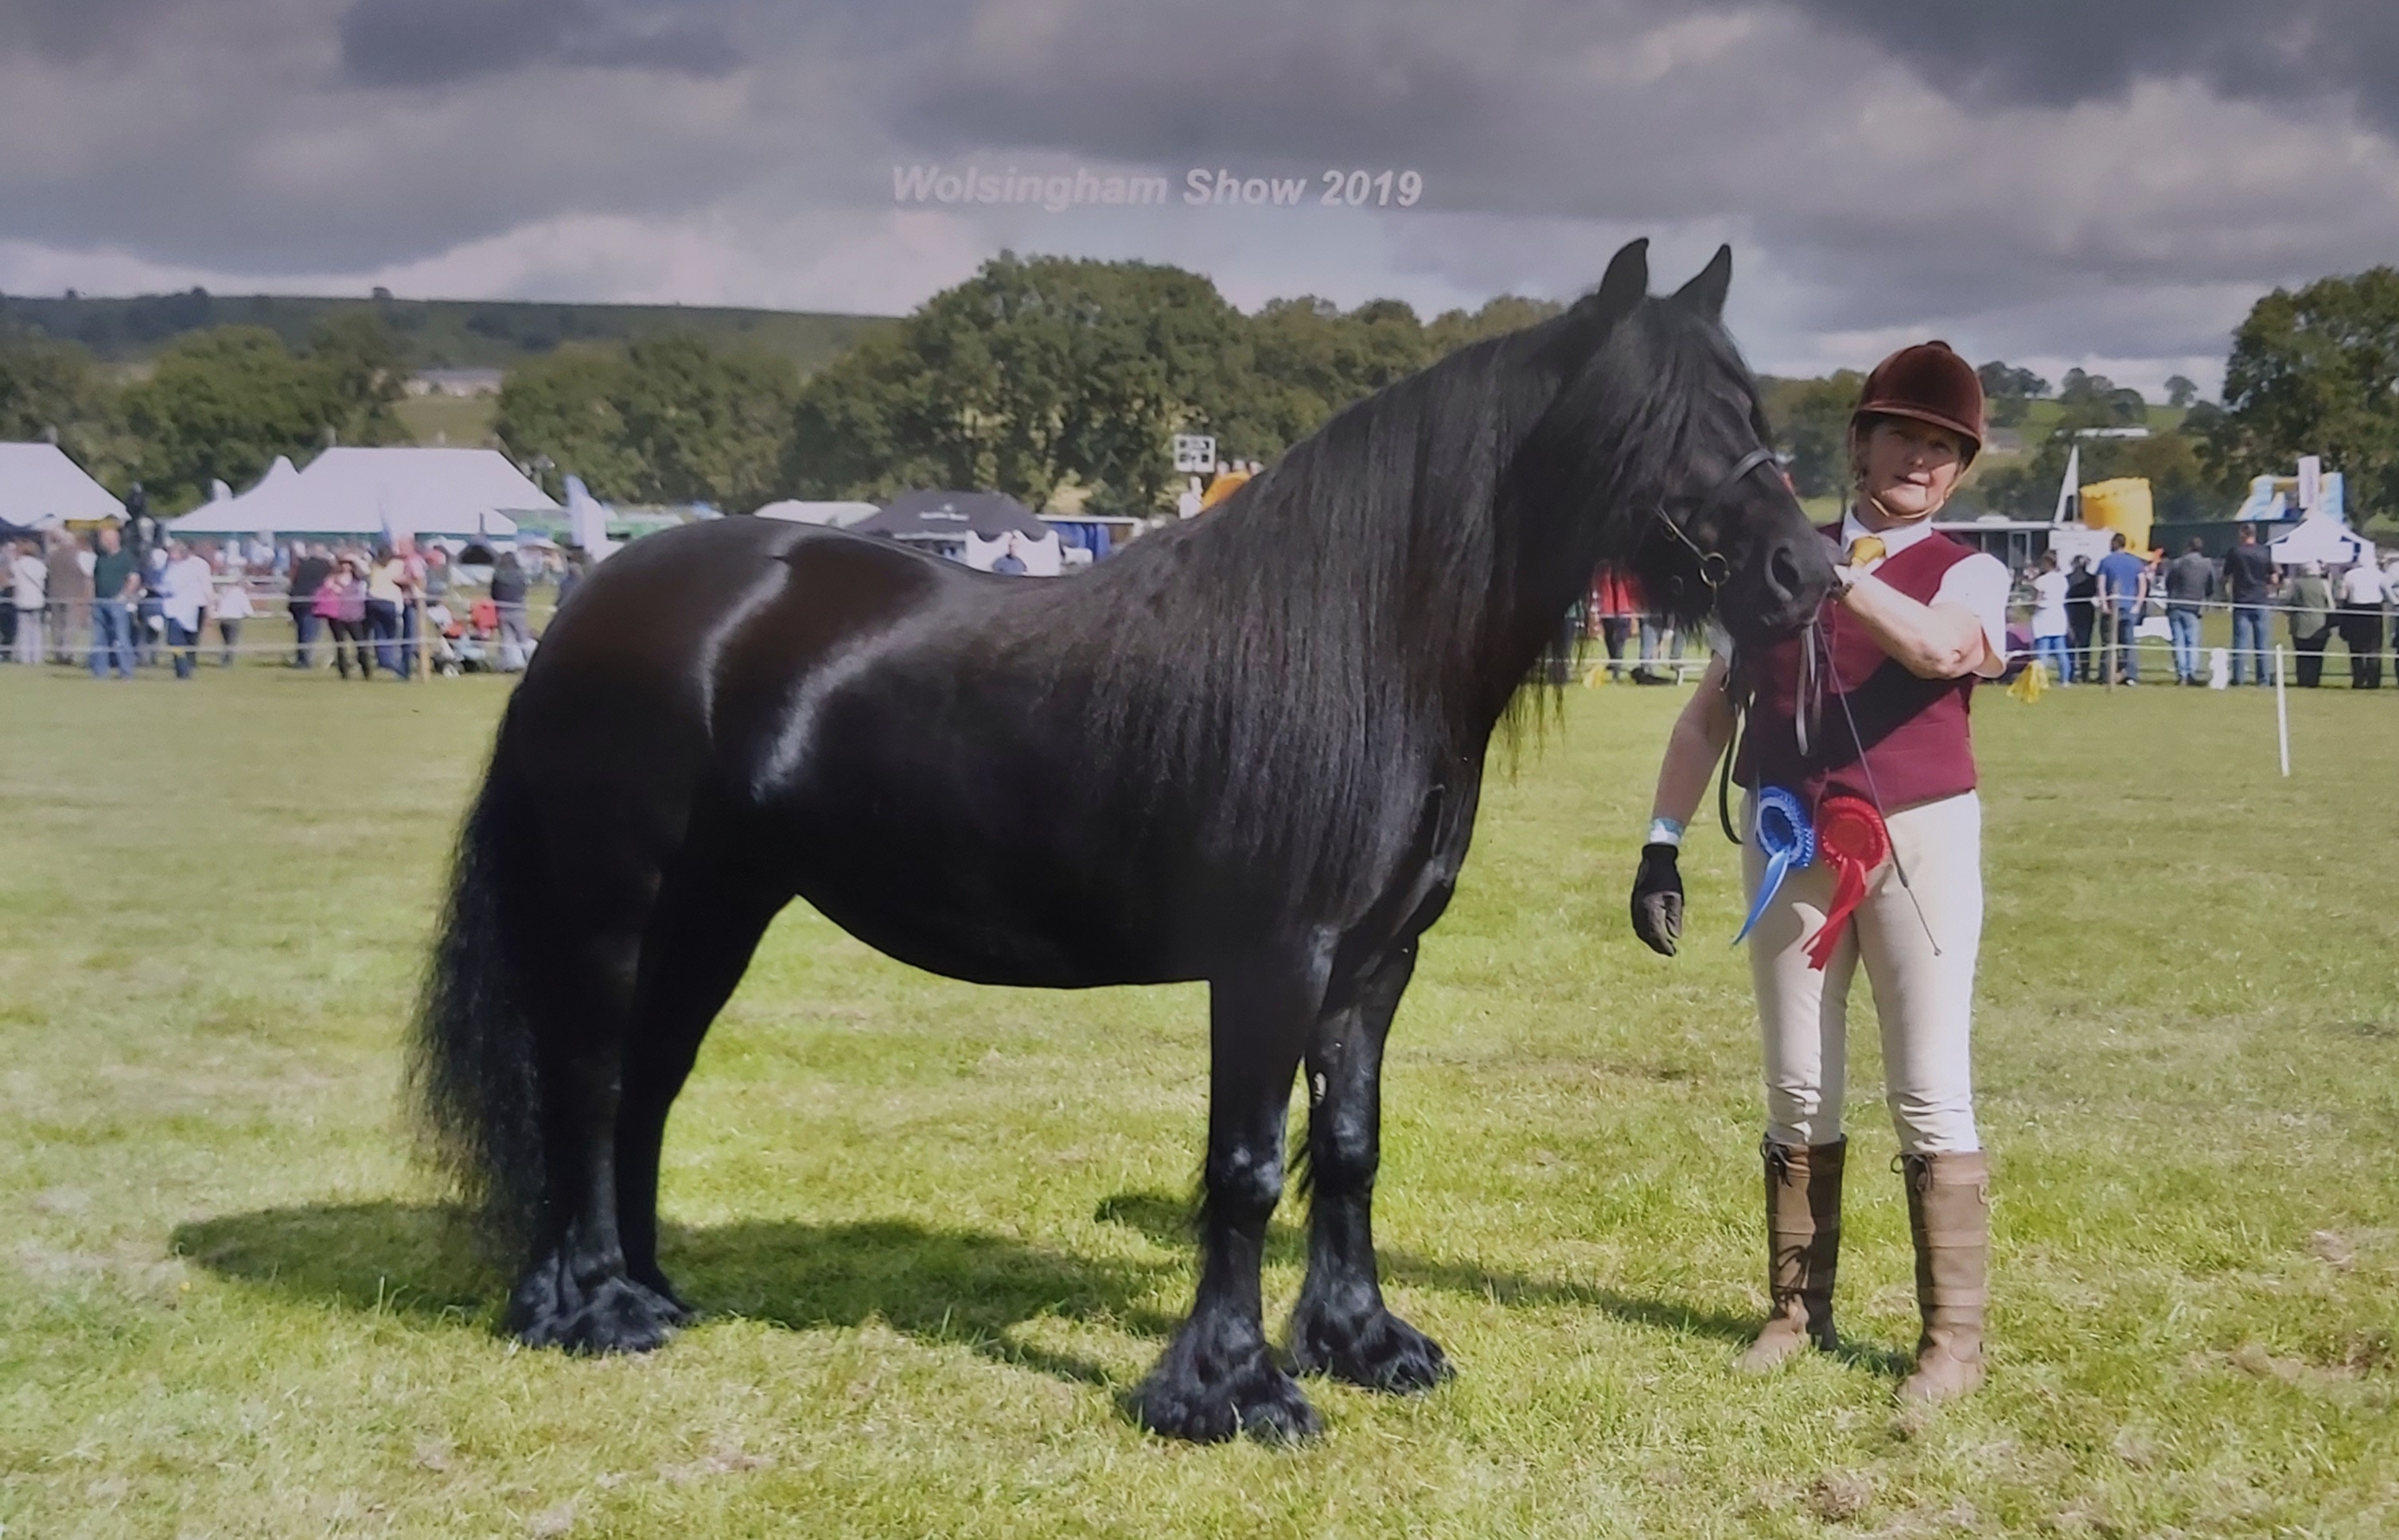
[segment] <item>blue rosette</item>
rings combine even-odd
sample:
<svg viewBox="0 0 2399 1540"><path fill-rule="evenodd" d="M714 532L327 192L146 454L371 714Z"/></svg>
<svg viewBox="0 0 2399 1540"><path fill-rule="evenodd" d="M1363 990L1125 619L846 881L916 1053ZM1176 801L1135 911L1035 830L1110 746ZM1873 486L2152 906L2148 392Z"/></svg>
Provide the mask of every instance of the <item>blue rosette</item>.
<svg viewBox="0 0 2399 1540"><path fill-rule="evenodd" d="M1811 866L1816 857L1816 839L1810 819L1799 797L1785 789L1769 787L1757 792L1755 838L1768 863L1752 907L1731 944L1738 945L1750 934L1790 871Z"/></svg>

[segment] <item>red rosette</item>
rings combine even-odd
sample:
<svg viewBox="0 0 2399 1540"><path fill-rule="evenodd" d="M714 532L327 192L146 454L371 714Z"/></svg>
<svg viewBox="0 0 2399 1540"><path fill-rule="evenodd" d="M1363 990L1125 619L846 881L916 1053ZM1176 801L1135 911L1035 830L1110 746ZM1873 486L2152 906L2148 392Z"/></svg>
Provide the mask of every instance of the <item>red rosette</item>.
<svg viewBox="0 0 2399 1540"><path fill-rule="evenodd" d="M1867 878L1892 854L1885 820L1871 804L1855 796L1838 795L1826 798L1818 807L1816 824L1818 861L1833 869L1836 889L1823 926L1807 950L1810 967L1821 971L1827 966L1845 927L1865 896Z"/></svg>

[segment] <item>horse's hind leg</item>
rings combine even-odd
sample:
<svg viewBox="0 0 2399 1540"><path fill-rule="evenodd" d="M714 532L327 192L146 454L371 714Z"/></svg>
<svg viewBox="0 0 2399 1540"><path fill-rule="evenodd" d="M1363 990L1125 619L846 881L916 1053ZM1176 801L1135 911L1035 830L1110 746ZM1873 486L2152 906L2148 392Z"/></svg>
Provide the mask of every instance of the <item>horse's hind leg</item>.
<svg viewBox="0 0 2399 1540"><path fill-rule="evenodd" d="M540 1101L544 1198L531 1264L510 1295L505 1327L529 1344L585 1352L644 1351L663 1344L678 1313L671 1304L629 1277L617 1216L615 1151L622 1058L636 990L649 885L632 883L608 914L586 892L552 931L557 942L532 969L539 1000L535 1019L536 1083Z"/></svg>
<svg viewBox="0 0 2399 1540"><path fill-rule="evenodd" d="M1412 942L1389 955L1366 977L1355 1000L1321 1019L1307 1053L1309 1104L1308 1174L1312 1210L1308 1271L1292 1323L1291 1352L1302 1372L1319 1372L1370 1388L1397 1392L1418 1392L1448 1377L1452 1371L1440 1346L1389 1311L1380 1291L1371 1223L1371 1203L1379 1160L1379 1086L1385 1041L1398 1004L1413 971L1416 950Z"/></svg>
<svg viewBox="0 0 2399 1540"><path fill-rule="evenodd" d="M1203 1176L1200 1275L1193 1311L1132 1398L1136 1417L1154 1431L1200 1441L1219 1441L1243 1430L1270 1440L1312 1436L1321 1425L1293 1380L1272 1358L1263 1330L1260 1273L1266 1228L1283 1184L1284 1136L1292 1082L1314 1012L1310 993L1294 981L1217 980L1213 983L1209 1144Z"/></svg>
<svg viewBox="0 0 2399 1540"><path fill-rule="evenodd" d="M715 879L679 886L663 898L644 945L640 1006L623 1055L615 1138L615 1170L618 1229L628 1275L671 1305L673 1324L681 1324L690 1313L660 1269L657 1259L658 1172L665 1123L708 1029L740 980L779 902L740 892L728 881Z"/></svg>

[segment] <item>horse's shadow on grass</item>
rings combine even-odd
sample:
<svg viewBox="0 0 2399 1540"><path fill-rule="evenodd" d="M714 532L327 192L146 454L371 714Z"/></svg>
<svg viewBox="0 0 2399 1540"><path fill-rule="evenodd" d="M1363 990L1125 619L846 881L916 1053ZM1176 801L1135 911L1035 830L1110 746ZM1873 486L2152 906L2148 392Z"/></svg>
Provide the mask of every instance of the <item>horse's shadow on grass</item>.
<svg viewBox="0 0 2399 1540"><path fill-rule="evenodd" d="M823 1224L766 1220L707 1227L665 1227L660 1259L684 1293L707 1316L760 1321L796 1330L857 1326L874 1319L918 1341L965 1344L988 1358L1096 1385L1114 1378L1102 1365L1025 1343L1017 1329L1039 1318L1064 1318L1162 1341L1176 1322L1157 1302L1182 1298L1189 1237L1187 1202L1156 1193L1123 1193L1100 1203L1094 1219L1136 1230L1162 1250L1157 1258L1092 1257L972 1230L935 1229L902 1221ZM466 1212L452 1206L386 1201L276 1209L195 1222L174 1231L175 1250L216 1275L291 1296L424 1321L490 1322L508 1281L481 1250ZM1384 1278L1396 1286L1472 1296L1507 1307L1578 1306L1671 1334L1744 1342L1756 1323L1741 1317L1579 1283L1533 1278L1384 1250ZM1288 1222L1269 1231L1268 1262L1304 1262L1305 1233Z"/></svg>
<svg viewBox="0 0 2399 1540"><path fill-rule="evenodd" d="M763 1221L700 1228L664 1226L660 1262L703 1316L755 1320L797 1330L860 1325L874 1319L915 1339L969 1345L986 1357L1097 1385L1112 1377L1102 1366L1018 1340L1014 1330L1041 1317L1106 1324L1139 1334L1162 1337L1173 1323L1145 1302L1172 1264L1082 1257L980 1232L934 1230L906 1221L827 1224ZM176 1250L221 1277L306 1299L427 1321L492 1322L509 1281L483 1251L465 1209L385 1201L271 1209L186 1223L172 1235Z"/></svg>

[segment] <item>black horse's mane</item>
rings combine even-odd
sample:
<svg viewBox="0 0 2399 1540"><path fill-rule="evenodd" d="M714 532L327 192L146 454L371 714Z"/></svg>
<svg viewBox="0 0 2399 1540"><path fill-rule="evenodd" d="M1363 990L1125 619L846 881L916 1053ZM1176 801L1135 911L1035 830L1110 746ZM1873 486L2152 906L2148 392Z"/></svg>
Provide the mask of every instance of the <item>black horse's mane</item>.
<svg viewBox="0 0 2399 1540"><path fill-rule="evenodd" d="M1396 767L1429 753L1467 779L1600 562L1624 562L1639 572L1660 607L1696 618L1708 596L1651 513L1690 453L1703 408L1757 426L1751 377L1715 319L1674 299L1641 297L1623 306L1595 293L1542 324L1472 344L1342 411L1212 513L1150 536L1064 590L1003 647L1082 672L1071 683L1098 737L1159 798L1175 787L1207 789L1203 804L1154 811L1207 818L1214 848L1266 858L1291 879L1294 899L1339 891L1379 840L1412 823L1381 816Z"/></svg>

